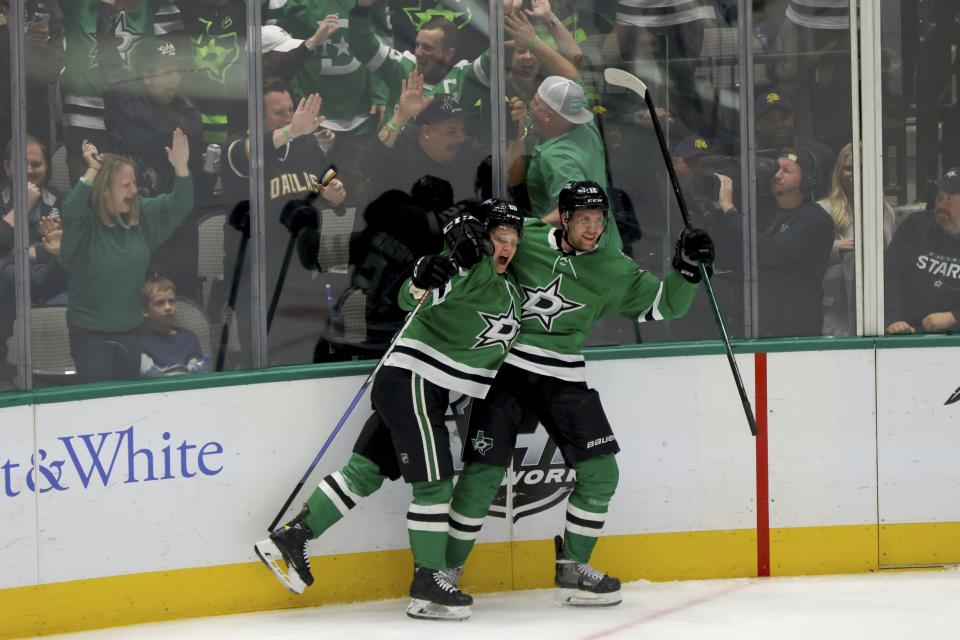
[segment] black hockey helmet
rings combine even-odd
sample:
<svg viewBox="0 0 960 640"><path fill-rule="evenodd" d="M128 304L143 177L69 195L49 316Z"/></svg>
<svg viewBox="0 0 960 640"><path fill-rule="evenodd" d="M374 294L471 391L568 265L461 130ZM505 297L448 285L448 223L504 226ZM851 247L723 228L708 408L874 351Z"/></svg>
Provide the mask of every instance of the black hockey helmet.
<svg viewBox="0 0 960 640"><path fill-rule="evenodd" d="M583 181L569 181L561 188L558 198L558 208L561 214L566 213L571 214L575 211L584 209L601 210L606 218L609 207L609 203L603 188L598 183L588 180Z"/></svg>
<svg viewBox="0 0 960 640"><path fill-rule="evenodd" d="M516 229L518 233L518 237L522 237L523 229L523 217L518 208L512 204L496 198L491 198L482 202L481 206L481 210L488 232L499 226L506 226Z"/></svg>

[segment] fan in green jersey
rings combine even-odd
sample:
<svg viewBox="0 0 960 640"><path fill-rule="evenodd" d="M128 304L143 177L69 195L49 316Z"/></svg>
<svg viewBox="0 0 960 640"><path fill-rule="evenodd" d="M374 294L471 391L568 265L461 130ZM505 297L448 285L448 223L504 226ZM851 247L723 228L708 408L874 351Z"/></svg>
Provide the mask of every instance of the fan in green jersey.
<svg viewBox="0 0 960 640"><path fill-rule="evenodd" d="M415 51L401 52L384 44L375 36L371 11L373 0L357 0L356 6L351 10L347 39L356 58L379 78L387 87L387 122L390 122L399 101L403 82L414 70L423 76L424 95L452 94L469 115L488 92L490 65L488 52L471 61L465 60L456 61L458 29L448 18L436 15L418 28ZM399 129L404 125L393 123Z"/></svg>
<svg viewBox="0 0 960 640"><path fill-rule="evenodd" d="M688 310L700 278L698 263L713 264L713 241L703 231L685 231L678 241L672 271L662 280L640 268L633 260L599 241L608 230L608 202L601 186L594 181L568 182L558 193L559 229L533 219L525 222L524 241L511 264L523 294L520 333L486 397L473 403L464 453L464 466L451 503L447 561L451 578L457 580L511 459L518 432L541 422L577 475L568 503L564 536L556 538L556 581L560 604L579 606L613 605L620 602L620 582L588 565L619 478L615 456L619 448L596 391L587 386L581 346L592 324L605 314L617 312L642 322L680 317Z"/></svg>
<svg viewBox="0 0 960 640"><path fill-rule="evenodd" d="M258 556L291 591L300 593L313 582L305 547L382 485L385 478L402 478L412 486L412 499L406 517L415 568L407 614L415 618L466 619L473 600L450 583L445 568L449 504L453 489L453 463L444 417L451 392L483 399L519 330L520 293L508 269L522 233L522 219L515 206L489 199L482 206L493 251L489 259L482 258L467 270L457 265L451 257L455 252L420 258L400 294L400 303L410 309L420 300L414 316L395 340L372 384L373 413L362 429L347 465L323 478L297 517L254 546ZM452 230L447 234L449 244L458 244Z"/></svg>

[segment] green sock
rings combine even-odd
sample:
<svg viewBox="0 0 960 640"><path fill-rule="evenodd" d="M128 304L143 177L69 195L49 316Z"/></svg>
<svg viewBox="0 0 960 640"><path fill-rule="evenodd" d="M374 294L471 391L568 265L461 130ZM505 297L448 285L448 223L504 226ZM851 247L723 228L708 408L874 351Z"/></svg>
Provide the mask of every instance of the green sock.
<svg viewBox="0 0 960 640"><path fill-rule="evenodd" d="M372 461L358 454L352 454L346 465L341 469L323 478L306 502L304 522L314 538L318 537L327 529L334 524L355 507L360 500L376 491L382 484L384 478L380 473L379 467Z"/></svg>
<svg viewBox="0 0 960 640"><path fill-rule="evenodd" d="M602 530L609 504L617 486L619 474L614 454L608 454L574 464L577 481L568 501L564 539L564 554L567 558L584 563L588 562Z"/></svg>
<svg viewBox="0 0 960 640"><path fill-rule="evenodd" d="M413 497L407 515L409 539L415 565L436 570L445 568L449 505L453 490L452 479L412 483Z"/></svg>
<svg viewBox="0 0 960 640"><path fill-rule="evenodd" d="M468 463L461 473L454 490L450 511L450 526L446 552L447 567L457 567L464 565L479 535L485 517L502 483L506 468L482 464Z"/></svg>

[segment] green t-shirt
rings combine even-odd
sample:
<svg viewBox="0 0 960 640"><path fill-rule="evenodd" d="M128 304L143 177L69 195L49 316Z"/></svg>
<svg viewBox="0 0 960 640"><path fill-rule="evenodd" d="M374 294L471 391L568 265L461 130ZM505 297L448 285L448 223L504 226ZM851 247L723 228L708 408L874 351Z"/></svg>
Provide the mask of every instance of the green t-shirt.
<svg viewBox="0 0 960 640"><path fill-rule="evenodd" d="M573 180L593 180L607 191L606 166L603 142L594 122L575 126L567 133L545 141L538 141L533 148L526 171L526 181L532 214L539 219L557 208L558 196L563 184ZM622 244L612 213L603 240L604 244L612 243L619 250Z"/></svg>

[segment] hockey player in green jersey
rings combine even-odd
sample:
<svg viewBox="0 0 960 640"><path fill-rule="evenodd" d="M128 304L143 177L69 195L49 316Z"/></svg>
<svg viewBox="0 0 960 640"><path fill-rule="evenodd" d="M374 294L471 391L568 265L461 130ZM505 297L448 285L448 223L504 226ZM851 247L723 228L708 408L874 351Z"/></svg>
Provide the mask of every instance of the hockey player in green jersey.
<svg viewBox="0 0 960 640"><path fill-rule="evenodd" d="M472 598L451 585L445 570L449 502L453 491L453 464L444 417L451 391L477 398L485 396L519 329L519 291L507 270L521 237L522 219L515 206L493 199L481 204L493 250L491 257L461 252L460 233L449 225L469 225L474 238L482 238L485 229L474 219L463 222L455 218L446 228L448 244L457 244L452 253L463 262L477 262L468 270L459 269L449 255L424 256L415 265L412 277L401 290L401 304L411 309L422 298L415 316L397 338L375 378L372 391L373 415L366 421L346 466L322 479L297 517L254 546L258 556L291 591L300 593L313 582L305 544L322 533L380 487L384 479L401 477L412 486L412 498L406 518L415 567L407 615L417 618L460 620L469 617Z"/></svg>
<svg viewBox="0 0 960 640"><path fill-rule="evenodd" d="M520 333L486 398L473 402L464 452L465 465L457 484L451 507L447 559L449 576L455 582L476 539L490 505L500 487L521 427L535 427L538 420L557 444L567 464L576 471L576 483L568 501L565 532L556 538L556 581L559 604L584 606L613 605L620 602L620 582L588 565L618 481L618 468L614 457L619 448L596 391L587 386L581 346L593 322L614 311L642 322L680 317L688 310L700 279L698 263L713 264L714 245L706 232L695 230L681 234L673 261L673 269L662 282L622 253L597 243L608 226L608 201L601 187L593 181L568 182L559 193L560 229L536 220L525 222L524 241L512 264L523 293Z"/></svg>

